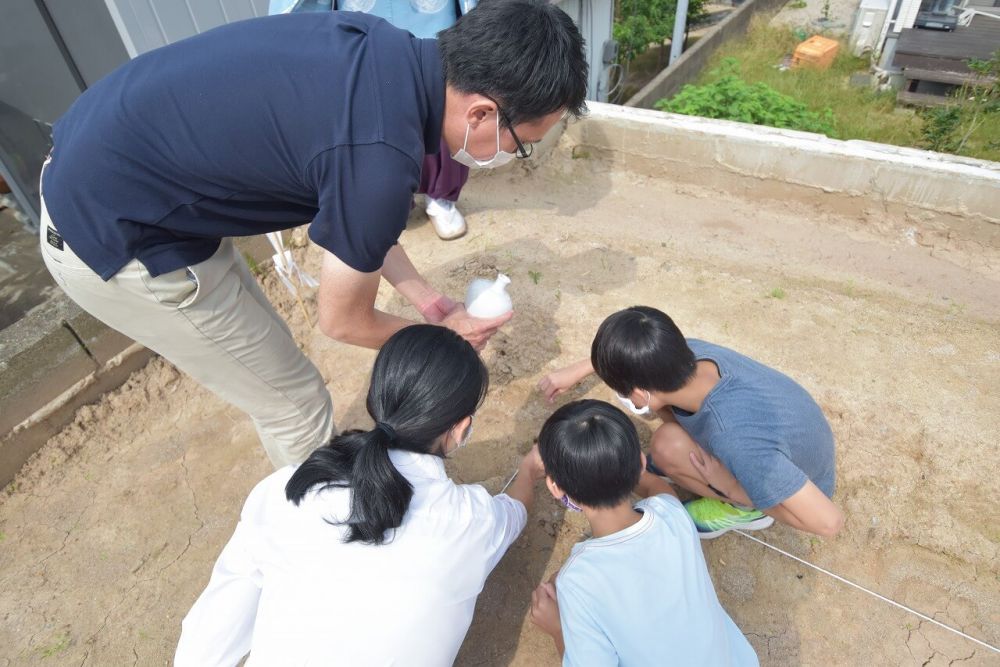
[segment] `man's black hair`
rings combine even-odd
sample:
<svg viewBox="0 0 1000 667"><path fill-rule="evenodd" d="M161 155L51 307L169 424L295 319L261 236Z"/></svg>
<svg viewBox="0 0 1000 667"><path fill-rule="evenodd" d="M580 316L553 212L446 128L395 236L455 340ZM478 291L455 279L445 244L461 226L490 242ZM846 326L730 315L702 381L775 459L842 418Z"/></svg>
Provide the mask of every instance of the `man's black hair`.
<svg viewBox="0 0 1000 667"><path fill-rule="evenodd" d="M696 372L696 360L682 333L669 316L653 307L634 306L611 315L601 324L592 344L591 361L596 373L611 389L627 397L634 389L674 392L684 386Z"/></svg>
<svg viewBox="0 0 1000 667"><path fill-rule="evenodd" d="M546 421L541 430L538 440L539 451L547 474L574 502L595 508L614 507L629 497L639 480L642 468L640 442L635 426L622 411L602 401L588 399L572 402L556 410Z"/></svg>
<svg viewBox="0 0 1000 667"><path fill-rule="evenodd" d="M532 121L564 108L577 117L584 113L588 71L583 38L568 14L545 0L483 0L478 6L437 36L447 84L464 93L487 95L499 103L511 124Z"/></svg>

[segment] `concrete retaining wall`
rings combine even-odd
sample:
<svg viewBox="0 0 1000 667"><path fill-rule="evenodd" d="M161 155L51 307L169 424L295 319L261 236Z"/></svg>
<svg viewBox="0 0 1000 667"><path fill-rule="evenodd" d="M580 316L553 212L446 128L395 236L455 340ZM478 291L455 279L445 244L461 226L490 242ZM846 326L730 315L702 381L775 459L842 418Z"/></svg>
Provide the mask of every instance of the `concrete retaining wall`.
<svg viewBox="0 0 1000 667"><path fill-rule="evenodd" d="M673 65L661 71L657 76L626 102L625 106L652 109L657 101L663 98L672 96L686 84L695 80L716 50L725 43L737 36L745 34L752 18L755 14L777 12L788 0L748 0L724 19L681 56Z"/></svg>
<svg viewBox="0 0 1000 667"><path fill-rule="evenodd" d="M841 213L900 208L907 216L932 215L952 233L994 247L1000 244L1000 163L860 141L833 140L822 135L603 104L590 103L590 118L570 125L562 141L595 156L609 159L611 165L642 173L729 191L741 191L758 198L803 201Z"/></svg>

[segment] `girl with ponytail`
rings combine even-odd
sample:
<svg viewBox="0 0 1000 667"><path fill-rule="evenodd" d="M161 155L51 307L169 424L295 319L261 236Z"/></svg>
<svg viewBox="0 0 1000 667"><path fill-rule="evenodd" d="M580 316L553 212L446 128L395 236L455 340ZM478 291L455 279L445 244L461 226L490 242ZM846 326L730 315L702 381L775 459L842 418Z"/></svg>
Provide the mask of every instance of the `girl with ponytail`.
<svg viewBox="0 0 1000 667"><path fill-rule="evenodd" d="M509 492L492 497L481 485L457 485L446 476L443 459L468 442L474 417L488 390L488 373L474 349L453 331L429 324L404 328L389 339L376 357L366 402L373 428L343 432L297 467L285 467L263 480L250 494L234 534L220 556L207 587L184 620L175 665L236 665L249 652L248 665L363 665L375 664L452 665L471 621L476 599L488 575L523 529L536 482L545 476L536 447L524 459Z"/></svg>

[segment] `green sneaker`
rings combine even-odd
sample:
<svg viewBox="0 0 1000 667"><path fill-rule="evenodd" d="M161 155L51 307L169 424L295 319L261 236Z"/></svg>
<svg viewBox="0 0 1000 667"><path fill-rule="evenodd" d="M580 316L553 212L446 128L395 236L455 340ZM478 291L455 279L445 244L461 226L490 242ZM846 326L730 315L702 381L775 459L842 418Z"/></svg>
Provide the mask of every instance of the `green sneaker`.
<svg viewBox="0 0 1000 667"><path fill-rule="evenodd" d="M701 540L712 539L734 529L743 530L759 530L764 529L772 525L774 521L772 517L768 516L757 510L744 510L716 499L703 497L683 504L697 528Z"/></svg>

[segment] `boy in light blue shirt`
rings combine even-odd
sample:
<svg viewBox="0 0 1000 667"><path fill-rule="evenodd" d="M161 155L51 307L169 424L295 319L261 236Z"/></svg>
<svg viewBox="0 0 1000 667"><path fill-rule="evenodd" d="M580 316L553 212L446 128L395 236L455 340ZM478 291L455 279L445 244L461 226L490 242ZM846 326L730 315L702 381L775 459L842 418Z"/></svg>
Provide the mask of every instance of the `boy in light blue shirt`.
<svg viewBox="0 0 1000 667"><path fill-rule="evenodd" d="M601 401L585 400L564 405L547 420L541 431L538 444L550 492L570 510L583 512L591 525L593 538L576 545L554 582L541 584L532 595L532 621L553 637L566 665L602 666L695 665L702 666L759 665L755 652L718 601L704 560L696 528L668 483L644 470L645 461L634 425L621 411ZM633 505L632 490L645 499Z"/></svg>

